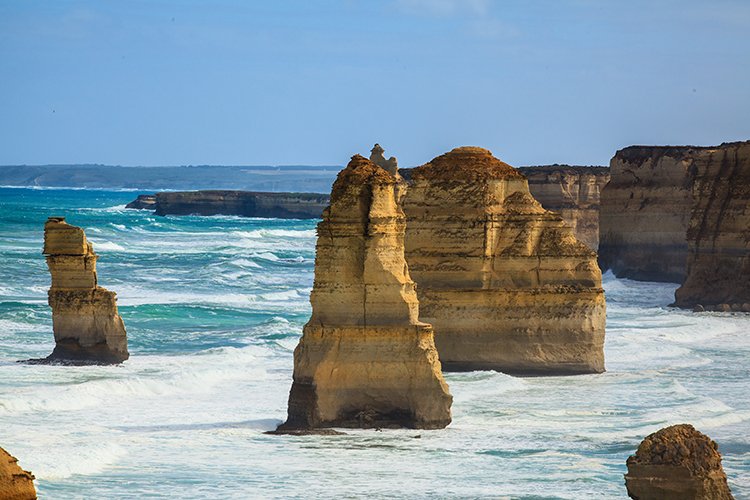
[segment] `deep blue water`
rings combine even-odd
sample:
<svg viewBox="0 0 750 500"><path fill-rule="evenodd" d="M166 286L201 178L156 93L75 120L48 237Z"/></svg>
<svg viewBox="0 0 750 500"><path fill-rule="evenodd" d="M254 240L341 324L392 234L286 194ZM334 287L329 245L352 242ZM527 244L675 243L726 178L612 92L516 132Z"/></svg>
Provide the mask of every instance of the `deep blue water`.
<svg viewBox="0 0 750 500"><path fill-rule="evenodd" d="M624 498L625 460L644 436L668 424L690 422L716 440L724 456L724 465L737 498L750 498L750 318L746 315L692 313L668 308L675 286L605 278L608 312L605 374L573 377L516 378L490 371L446 375L454 397L453 423L443 431L350 431L346 436L281 437L262 434L284 419L292 369L292 352L310 312L308 297L312 282L316 222L226 217L157 217L148 212L123 209L138 192L13 189L0 190L0 443L36 474L40 498L217 498L366 496L408 497ZM53 348L50 312L45 299L50 280L41 251L45 219L58 214L84 229L98 254L99 284L118 293L120 311L128 331L131 359L117 367L64 367L23 365L15 360L46 356Z"/></svg>

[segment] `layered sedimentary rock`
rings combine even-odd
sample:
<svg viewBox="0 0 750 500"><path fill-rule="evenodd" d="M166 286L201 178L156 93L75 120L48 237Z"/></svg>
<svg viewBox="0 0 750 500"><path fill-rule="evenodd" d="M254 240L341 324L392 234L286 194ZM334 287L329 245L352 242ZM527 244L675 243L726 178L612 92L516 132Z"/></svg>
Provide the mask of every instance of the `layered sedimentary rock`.
<svg viewBox="0 0 750 500"><path fill-rule="evenodd" d="M398 163L396 158L392 156L387 160L384 156L384 149L380 145L376 143L371 150L370 160L374 163L387 171L393 175L397 174L399 170L398 167Z"/></svg>
<svg viewBox="0 0 750 500"><path fill-rule="evenodd" d="M718 147L701 149L692 162L693 177L692 190L693 203L687 233L688 254L687 259L687 275L683 284L675 293L676 305L683 307L692 307L697 304L708 305L729 305L732 311L750 310L750 234L750 141L724 144Z"/></svg>
<svg viewBox="0 0 750 500"><path fill-rule="evenodd" d="M463 146L411 171L411 183L403 205L407 217L406 256L410 271L417 284L422 319L433 324L435 340L444 370L491 369L518 374L569 374L602 372L604 368L605 301L595 252L579 241L558 214L545 210L530 194L526 178L515 169L495 158L487 149Z"/></svg>
<svg viewBox="0 0 750 500"><path fill-rule="evenodd" d="M631 146L617 152L610 162L611 180L601 193L599 259L601 269L611 269L616 276L639 280L681 283L685 279L688 248L686 236L692 205L692 185L694 174L693 159L701 148L689 147L661 147Z"/></svg>
<svg viewBox="0 0 750 500"><path fill-rule="evenodd" d="M90 363L105 364L122 362L128 358L126 331L122 319L118 314L115 293L97 285L96 258L92 244L88 242L82 229L66 223L63 217L50 217L45 225L44 251L53 282L48 293L49 304L52 308L53 328L56 345L54 351L45 361L61 361L75 363Z"/></svg>
<svg viewBox="0 0 750 500"><path fill-rule="evenodd" d="M599 237L599 224L600 192L609 181L609 167L548 165L546 166L520 167L518 170L527 177L531 194L545 209L560 213L567 224L573 229L577 239L594 250L598 249Z"/></svg>
<svg viewBox="0 0 750 500"><path fill-rule="evenodd" d="M689 424L681 424L668 427L646 437L640 445L635 455L629 457L627 461L628 472L625 477L628 495L632 498L640 500L728 500L733 498L727 483L727 479L721 464L721 457L716 443Z"/></svg>
<svg viewBox="0 0 750 500"><path fill-rule="evenodd" d="M164 192L153 195L141 195L125 207L155 210L156 215L234 215L248 217L259 217L293 219L301 219L320 218L329 201L329 195L314 193L291 193L236 191L189 191L185 192Z"/></svg>
<svg viewBox="0 0 750 500"><path fill-rule="evenodd" d="M399 426L422 428L443 428L450 422L450 407L452 399L442 375L431 327L419 320L419 307L415 290L404 258L403 247L405 219L398 202L404 187L401 179L357 154L335 180L331 196L331 203L318 226L314 286L311 294L312 314L295 353L293 384L290 392L287 422L278 428L280 432L328 427L376 427Z"/></svg>
<svg viewBox="0 0 750 500"><path fill-rule="evenodd" d="M19 461L0 446L0 499L5 500L34 500L37 498L34 483L34 476L29 472L24 470L16 463Z"/></svg>

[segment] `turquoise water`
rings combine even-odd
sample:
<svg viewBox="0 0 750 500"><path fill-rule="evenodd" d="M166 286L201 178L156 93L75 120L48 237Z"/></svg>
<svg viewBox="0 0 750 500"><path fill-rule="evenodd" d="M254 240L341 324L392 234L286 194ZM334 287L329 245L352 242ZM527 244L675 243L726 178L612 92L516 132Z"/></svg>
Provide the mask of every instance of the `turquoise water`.
<svg viewBox="0 0 750 500"><path fill-rule="evenodd" d="M292 369L292 352L310 312L308 296L312 283L316 221L265 220L230 217L157 217L148 212L123 209L138 193L76 190L0 189L0 443L36 474L40 498L103 498L410 497L624 498L625 460L645 435L671 423L690 422L719 442L730 483L738 499L750 496L750 316L714 313L696 314L668 308L674 286L604 278L608 301L607 374L589 376L520 378L489 372L446 375L454 396L453 423L443 431L350 431L344 436L281 437L263 435L284 419ZM49 277L41 251L44 220L57 214L84 228L98 255L99 284L117 292L119 307L128 331L131 359L116 367L67 367L23 365L15 360L46 356L53 348L50 312L45 300Z"/></svg>

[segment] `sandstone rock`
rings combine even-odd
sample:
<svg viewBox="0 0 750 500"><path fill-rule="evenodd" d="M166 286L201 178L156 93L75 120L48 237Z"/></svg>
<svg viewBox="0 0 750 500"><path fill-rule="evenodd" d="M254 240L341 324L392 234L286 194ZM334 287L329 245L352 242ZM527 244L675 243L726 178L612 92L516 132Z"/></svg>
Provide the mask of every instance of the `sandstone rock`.
<svg viewBox="0 0 750 500"><path fill-rule="evenodd" d="M24 470L16 464L19 461L0 446L0 499L5 500L33 500L37 498L34 483L34 476L29 472Z"/></svg>
<svg viewBox="0 0 750 500"><path fill-rule="evenodd" d="M700 148L690 147L663 147L632 146L616 152L610 163L611 180L601 192L599 255L599 264L603 270L611 269L616 276L639 280L681 283L686 276L686 261L688 248L686 235L692 204L691 188L694 174L693 157Z"/></svg>
<svg viewBox="0 0 750 500"><path fill-rule="evenodd" d="M719 304L716 306L716 310L720 312L731 312L731 306L728 304L722 303L724 304Z"/></svg>
<svg viewBox="0 0 750 500"><path fill-rule="evenodd" d="M363 157L355 155L333 184L331 203L318 227L314 286L311 294L312 316L304 328L301 340L295 351L294 379L289 398L288 419L276 432L324 427L389 427L442 428L450 423L450 407L452 399L442 375L431 326L420 321L417 297L404 257L403 246L405 219L398 202L403 189L402 181Z"/></svg>
<svg viewBox="0 0 750 500"><path fill-rule="evenodd" d="M593 167L561 165L548 165L546 166L522 167L518 169L528 180L530 193L545 209L560 213L563 219L574 231L577 239L594 250L598 249L599 237L599 224L600 192L609 181L609 167Z"/></svg>
<svg viewBox="0 0 750 500"><path fill-rule="evenodd" d="M693 308L693 312L704 312L705 310L705 308L700 304L696 304Z"/></svg>
<svg viewBox="0 0 750 500"><path fill-rule="evenodd" d="M127 204L126 204L125 208L134 209L156 210L156 195L138 195L138 197L133 201Z"/></svg>
<svg viewBox="0 0 750 500"><path fill-rule="evenodd" d="M625 477L629 497L640 500L728 500L733 499L721 463L721 458L716 443L689 424L681 424L668 427L646 437L640 445L635 455L629 457L627 461L628 472Z"/></svg>
<svg viewBox="0 0 750 500"><path fill-rule="evenodd" d="M301 219L320 218L323 211L329 202L328 194L307 193L261 192L216 190L204 191L168 192L156 193L153 208L156 215L234 215L248 217L258 217L292 219Z"/></svg>
<svg viewBox="0 0 750 500"><path fill-rule="evenodd" d="M403 205L407 217L406 256L410 271L417 284L422 318L435 328L435 340L444 370L491 369L518 374L561 374L596 373L604 371L605 301L595 252L577 240L560 215L546 210L530 195L526 178L515 169L495 158L484 148L464 147L455 149L411 171L411 183Z"/></svg>
<svg viewBox="0 0 750 500"><path fill-rule="evenodd" d="M371 151L370 161L374 163L387 171L393 175L396 175L398 172L398 168L397 159L393 156L386 160L383 154L384 150L380 145L376 143Z"/></svg>
<svg viewBox="0 0 750 500"><path fill-rule="evenodd" d="M98 286L97 282L96 265L97 256L94 252L92 244L88 242L82 229L66 223L63 217L50 217L45 225L44 251L52 279L52 286L47 294L53 315L53 327L56 344L54 351L48 358L36 362L48 362L57 361L79 364L102 364L119 363L128 359L127 340L124 324L117 310L115 293Z"/></svg>
<svg viewBox="0 0 750 500"><path fill-rule="evenodd" d="M726 303L730 304L750 302L750 141L735 143L727 143L717 147L703 148L697 152L693 161L694 181L692 185L692 195L693 203L686 237L688 246L687 275L683 284L675 293L675 305L688 308L698 302Z"/></svg>
<svg viewBox="0 0 750 500"><path fill-rule="evenodd" d="M745 312L750 312L750 303L743 303L742 306L742 311Z"/></svg>

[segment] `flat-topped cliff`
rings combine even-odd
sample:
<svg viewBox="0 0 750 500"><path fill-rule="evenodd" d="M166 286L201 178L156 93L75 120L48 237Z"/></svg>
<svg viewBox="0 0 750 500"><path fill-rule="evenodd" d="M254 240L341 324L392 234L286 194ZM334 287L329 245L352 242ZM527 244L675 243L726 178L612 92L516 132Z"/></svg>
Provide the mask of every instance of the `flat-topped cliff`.
<svg viewBox="0 0 750 500"><path fill-rule="evenodd" d="M675 294L676 304L681 307L692 307L697 304L708 305L727 304L738 310L750 303L750 141L724 144L718 147L701 149L693 161L692 208L686 236L688 247L686 279Z"/></svg>
<svg viewBox="0 0 750 500"><path fill-rule="evenodd" d="M559 214L544 209L530 194L527 179L519 171L496 158L487 150L475 146L455 149L411 171L409 188L403 204L407 218L406 257L410 271L417 284L422 318L434 326L436 342L444 370L491 369L518 374L567 374L600 372L604 370L605 301L595 252L578 240Z"/></svg>
<svg viewBox="0 0 750 500"><path fill-rule="evenodd" d="M45 225L44 240L44 250L52 281L48 294L49 305L52 309L53 328L56 345L52 354L43 360L36 361L49 362L57 361L76 364L117 364L129 358L125 327L116 307L116 294L98 285L96 266L97 256L81 228L67 224L63 217L50 217Z"/></svg>
<svg viewBox="0 0 750 500"><path fill-rule="evenodd" d="M277 432L298 432L324 427L389 427L442 428L449 424L452 398L443 378L431 326L419 320L419 302L404 257L404 237L405 219L399 201L405 186L402 179L361 156L355 155L345 169L340 172L333 186L330 205L325 211L317 229L314 287L311 294L312 315L295 350L293 382L289 397L288 418Z"/></svg>
<svg viewBox="0 0 750 500"><path fill-rule="evenodd" d="M288 193L237 191L218 191L161 192L154 195L141 195L135 200L127 205L126 208L151 209L158 215L233 215L249 217L296 219L320 218L329 201L329 195L314 193Z"/></svg>

